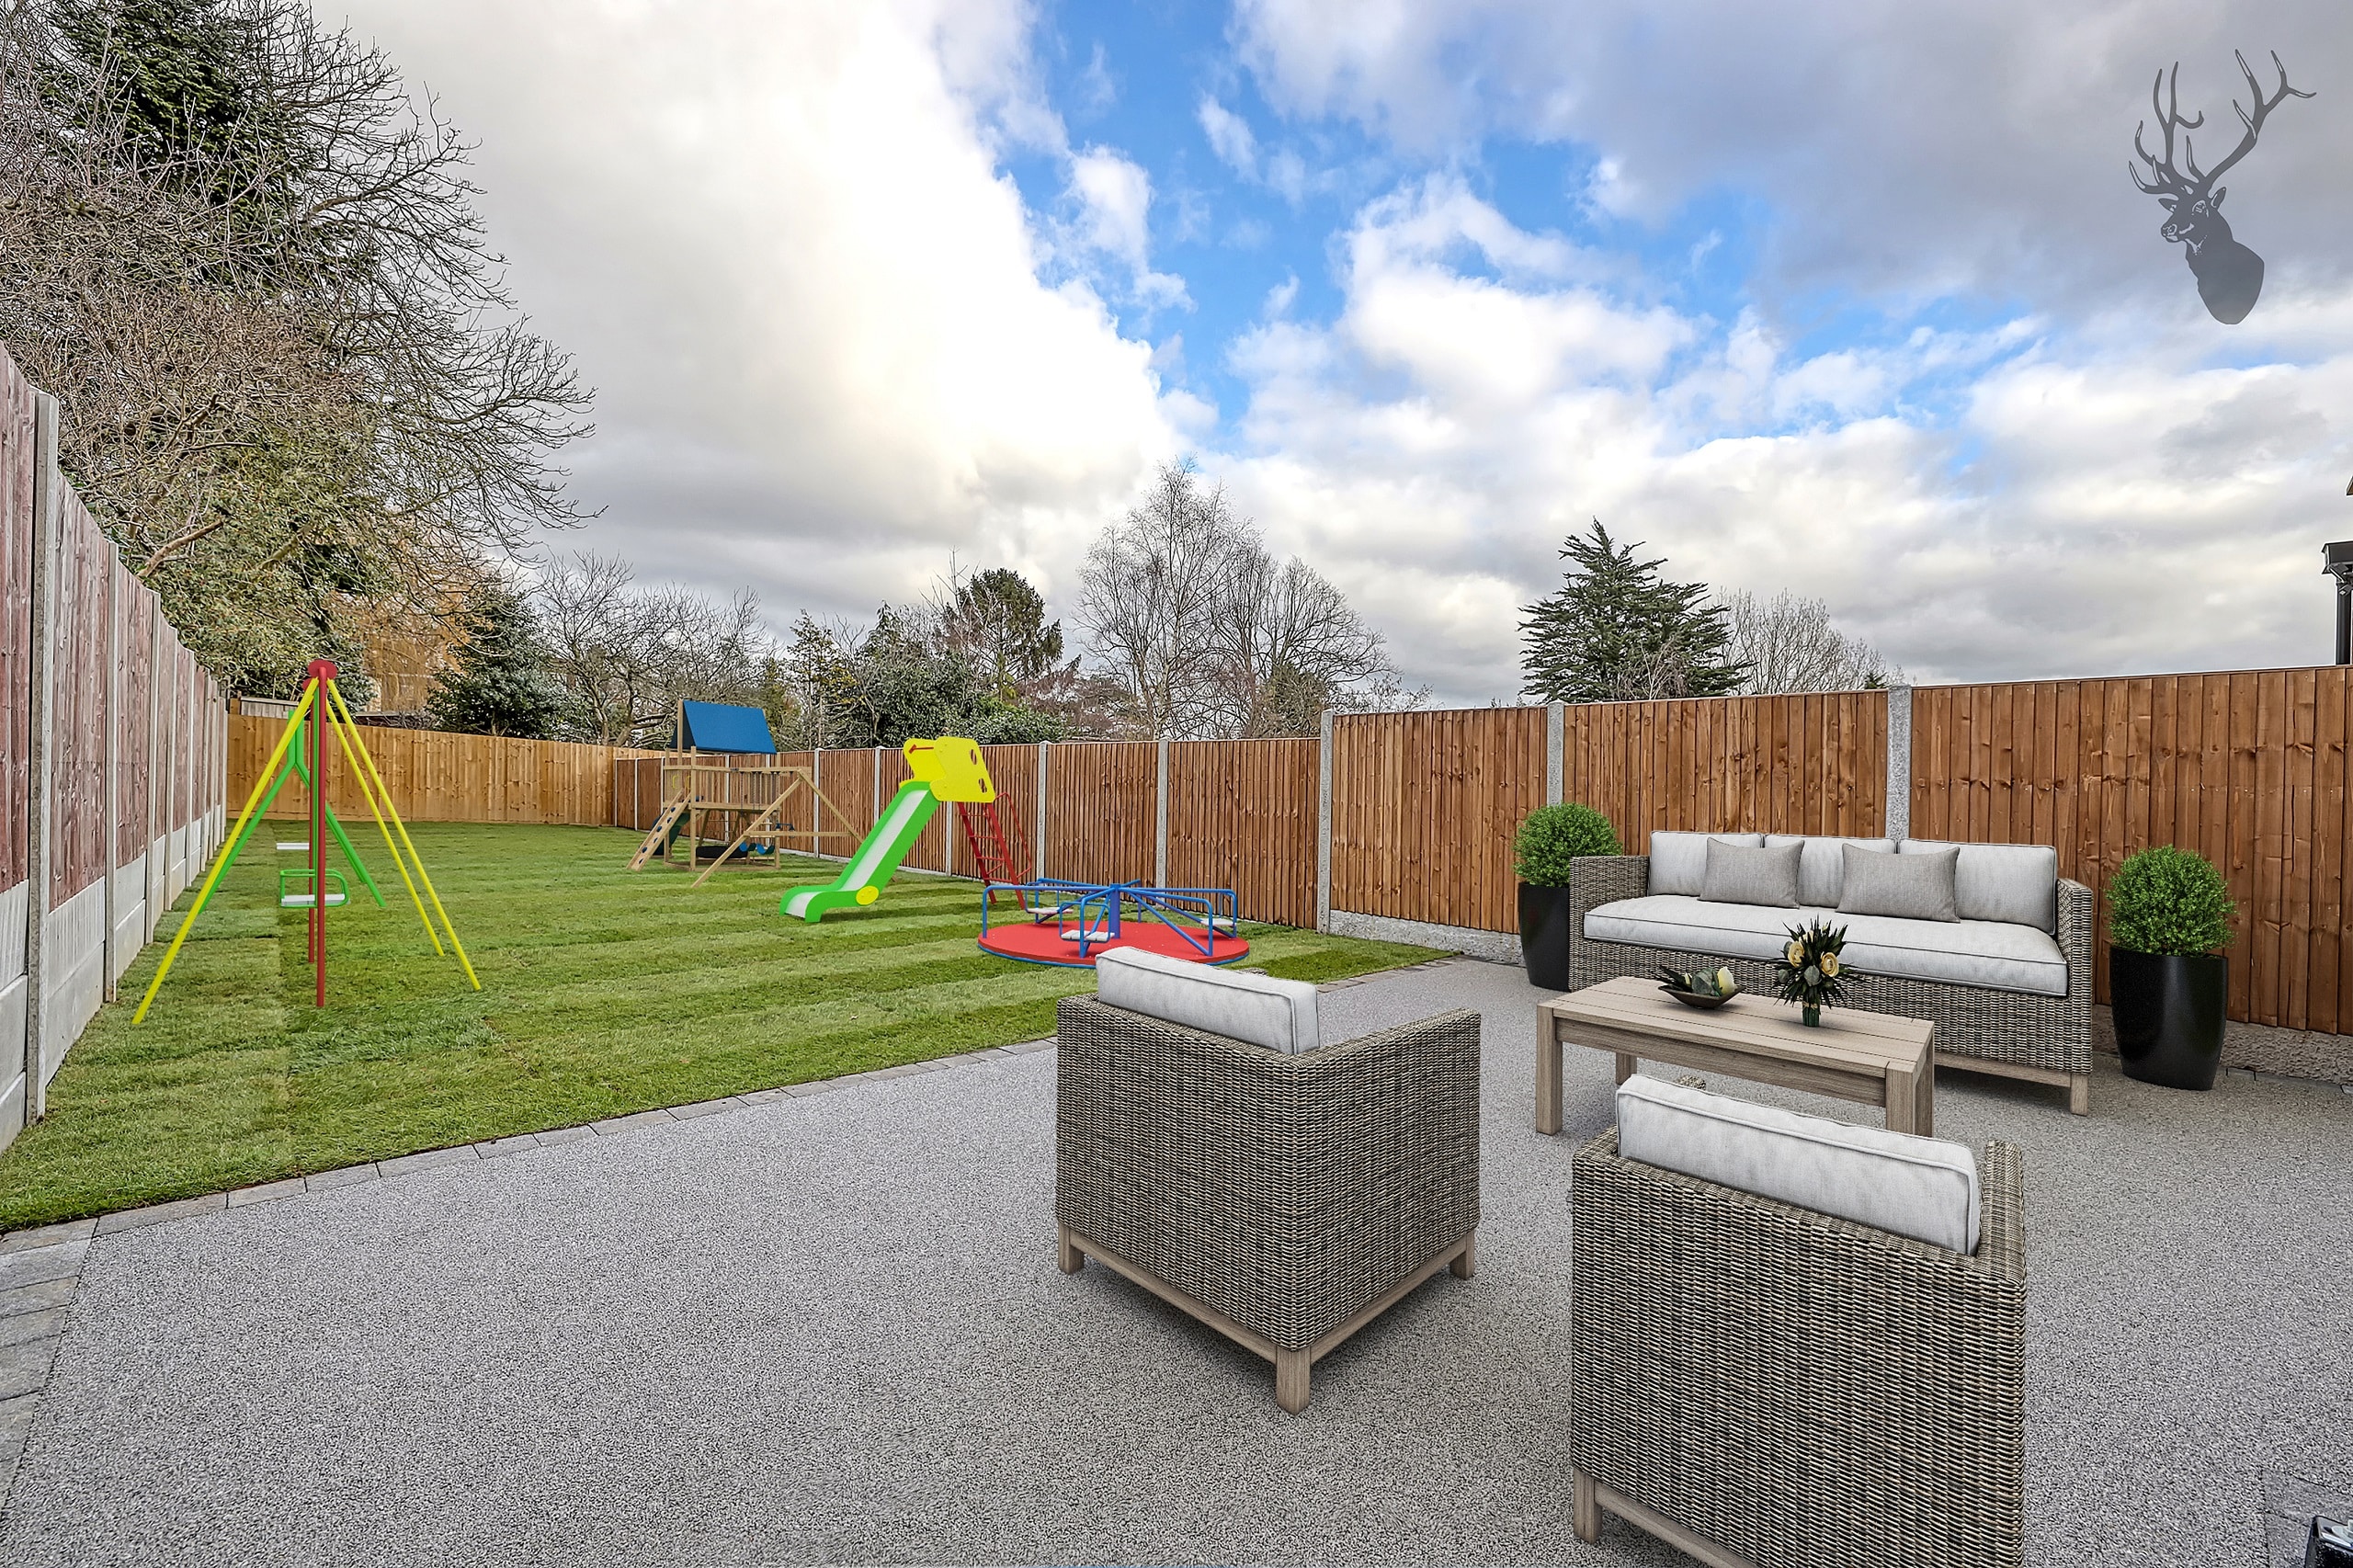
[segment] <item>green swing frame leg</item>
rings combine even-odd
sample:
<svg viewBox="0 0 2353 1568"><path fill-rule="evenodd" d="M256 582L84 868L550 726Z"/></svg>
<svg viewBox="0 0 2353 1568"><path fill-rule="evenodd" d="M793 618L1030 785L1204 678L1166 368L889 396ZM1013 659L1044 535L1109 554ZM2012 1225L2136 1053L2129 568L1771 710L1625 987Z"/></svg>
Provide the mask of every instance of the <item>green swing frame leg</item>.
<svg viewBox="0 0 2353 1568"><path fill-rule="evenodd" d="M309 781L307 766L303 765L300 747L293 750L244 830L229 848L228 857L232 862L246 843L262 825L263 820L288 779L300 776L307 788ZM331 806L324 808L327 823L349 867L369 892L378 907L384 907L385 901Z"/></svg>

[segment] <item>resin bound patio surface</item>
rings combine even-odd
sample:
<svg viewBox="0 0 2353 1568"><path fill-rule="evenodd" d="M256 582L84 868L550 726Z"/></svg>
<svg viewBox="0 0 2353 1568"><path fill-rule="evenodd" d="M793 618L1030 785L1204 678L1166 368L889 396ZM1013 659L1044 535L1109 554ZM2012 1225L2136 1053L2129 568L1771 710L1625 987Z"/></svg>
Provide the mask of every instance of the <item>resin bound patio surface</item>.
<svg viewBox="0 0 2353 1568"><path fill-rule="evenodd" d="M1597 1549L1572 1539L1564 1461L1568 1154L1611 1119L1608 1057L1572 1051L1563 1136L1532 1131L1531 992L1515 971L1466 960L1349 983L1326 994L1327 1036L1472 1004L1485 1010L1484 1217L1476 1279L1437 1278L1318 1367L1313 1405L1296 1419L1276 1409L1267 1367L1097 1267L1066 1278L1053 1268L1051 1051L1004 1055L496 1154L64 1243L28 1269L71 1308L0 1526L0 1564L1249 1561L1671 1562L1681 1559L1613 1521ZM2280 1497L2353 1494L2353 1315L2343 1291L2353 1241L2353 1096L2314 1085L2231 1079L2205 1096L2133 1085L2107 1070L2089 1120L2064 1116L2052 1095L1948 1073L1939 1085L1938 1131L1973 1142L2006 1137L2026 1153L2029 1272L2029 1562L2038 1564L2262 1563ZM1728 1092L1810 1102L1725 1080Z"/></svg>

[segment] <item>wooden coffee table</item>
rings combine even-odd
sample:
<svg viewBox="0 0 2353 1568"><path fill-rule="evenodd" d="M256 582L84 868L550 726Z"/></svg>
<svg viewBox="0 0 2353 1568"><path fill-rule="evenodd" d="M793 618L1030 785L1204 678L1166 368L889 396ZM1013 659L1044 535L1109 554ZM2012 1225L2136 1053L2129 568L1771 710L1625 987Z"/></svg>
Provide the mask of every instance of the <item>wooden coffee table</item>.
<svg viewBox="0 0 2353 1568"><path fill-rule="evenodd" d="M1644 1059L1883 1108L1888 1130L1932 1136L1934 1081L1931 1022L1843 1008L1825 1009L1819 1027L1804 1027L1797 1007L1765 996L1741 994L1714 1011L1689 1008L1670 998L1654 980L1620 976L1538 1006L1537 1128L1547 1134L1559 1132L1563 1124L1562 1048L1564 1042L1616 1053L1616 1081L1624 1083Z"/></svg>

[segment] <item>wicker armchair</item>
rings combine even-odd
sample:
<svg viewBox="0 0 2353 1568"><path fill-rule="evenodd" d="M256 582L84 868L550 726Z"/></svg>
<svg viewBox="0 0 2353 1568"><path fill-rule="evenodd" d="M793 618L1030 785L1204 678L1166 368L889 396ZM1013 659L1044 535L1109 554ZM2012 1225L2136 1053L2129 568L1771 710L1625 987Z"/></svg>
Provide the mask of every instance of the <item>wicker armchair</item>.
<svg viewBox="0 0 2353 1568"><path fill-rule="evenodd" d="M1278 1403L1294 1414L1307 1404L1311 1364L1442 1267L1470 1278L1479 1215L1480 1015L1466 1009L1292 1056L1076 997L1058 1003L1056 1208L1062 1269L1074 1273L1090 1256L1274 1363Z"/></svg>
<svg viewBox="0 0 2353 1568"><path fill-rule="evenodd" d="M2058 883L2056 941L2068 964L2068 993L2062 997L1998 990L1964 983L1868 974L1850 977L1847 1005L1861 1009L1932 1021L1937 1064L2068 1087L2070 1111L2088 1114L2091 1061L2094 897L2086 885L2062 878ZM1603 904L1643 896L1648 892L1649 859L1646 856L1579 858L1571 866L1570 927L1571 985L1577 989L1620 976L1650 976L1662 967L1688 969L1729 964L1745 990L1766 994L1773 986L1771 963L1586 938L1586 915Z"/></svg>
<svg viewBox="0 0 2353 1568"><path fill-rule="evenodd" d="M1573 1157L1570 1452L1576 1535L1595 1541L1604 1507L1709 1563L1782 1568L2014 1568L2022 1561L2024 1279L2020 1159L2009 1144L1989 1143L1981 1161L1983 1217L1977 1251L1970 1256L1619 1157L1615 1129L1588 1142Z"/></svg>

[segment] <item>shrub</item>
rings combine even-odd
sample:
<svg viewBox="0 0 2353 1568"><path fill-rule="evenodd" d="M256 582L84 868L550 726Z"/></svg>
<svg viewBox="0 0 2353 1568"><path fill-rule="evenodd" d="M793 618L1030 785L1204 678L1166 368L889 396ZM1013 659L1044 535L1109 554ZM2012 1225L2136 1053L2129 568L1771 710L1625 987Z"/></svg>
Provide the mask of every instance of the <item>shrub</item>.
<svg viewBox="0 0 2353 1568"><path fill-rule="evenodd" d="M2235 908L2222 876L2203 856L2165 845L2129 856L2108 884L2111 944L2128 950L2158 955L2211 953L2229 944Z"/></svg>
<svg viewBox="0 0 2353 1568"><path fill-rule="evenodd" d="M1580 857L1621 854L1620 839L1607 818L1597 811L1575 802L1540 807L1525 818L1515 841L1516 869L1519 879L1533 885L1560 887L1568 886L1571 862Z"/></svg>

